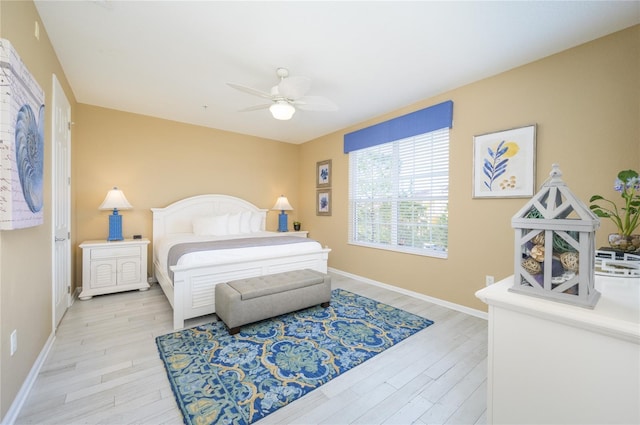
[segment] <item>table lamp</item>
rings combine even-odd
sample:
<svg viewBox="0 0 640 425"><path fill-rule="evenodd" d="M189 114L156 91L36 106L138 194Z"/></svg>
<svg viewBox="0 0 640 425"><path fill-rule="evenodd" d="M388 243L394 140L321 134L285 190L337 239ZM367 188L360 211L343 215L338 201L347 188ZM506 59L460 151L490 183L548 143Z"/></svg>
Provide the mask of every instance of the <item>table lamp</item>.
<svg viewBox="0 0 640 425"><path fill-rule="evenodd" d="M279 215L279 223L278 232L288 232L287 214L284 212L288 210L293 210L293 209L288 200L283 194L277 200L272 210L280 210L281 212Z"/></svg>
<svg viewBox="0 0 640 425"><path fill-rule="evenodd" d="M118 241L123 240L122 231L122 216L118 214L118 210L132 209L131 205L126 198L123 192L116 187L108 192L103 202L98 209L103 210L111 210L113 211L109 218L109 232L108 241Z"/></svg>

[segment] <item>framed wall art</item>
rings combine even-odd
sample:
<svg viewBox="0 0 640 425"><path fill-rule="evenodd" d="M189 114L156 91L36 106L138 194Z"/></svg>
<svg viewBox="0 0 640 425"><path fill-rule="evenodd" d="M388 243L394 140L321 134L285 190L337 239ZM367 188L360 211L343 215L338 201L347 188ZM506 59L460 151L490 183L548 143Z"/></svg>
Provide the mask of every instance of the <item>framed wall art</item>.
<svg viewBox="0 0 640 425"><path fill-rule="evenodd" d="M321 216L331 216L331 189L321 189L317 190L316 203L316 215Z"/></svg>
<svg viewBox="0 0 640 425"><path fill-rule="evenodd" d="M473 198L509 198L532 197L535 191L536 124L522 127L475 136L473 140Z"/></svg>
<svg viewBox="0 0 640 425"><path fill-rule="evenodd" d="M331 169L332 161L330 160L323 161L317 162L316 169L316 188L325 188L331 186L331 178L332 180Z"/></svg>
<svg viewBox="0 0 640 425"><path fill-rule="evenodd" d="M5 39L0 39L0 85L2 89L0 107L0 230L9 230L37 226L43 224L43 214L44 142L45 98L44 93L9 41Z"/></svg>

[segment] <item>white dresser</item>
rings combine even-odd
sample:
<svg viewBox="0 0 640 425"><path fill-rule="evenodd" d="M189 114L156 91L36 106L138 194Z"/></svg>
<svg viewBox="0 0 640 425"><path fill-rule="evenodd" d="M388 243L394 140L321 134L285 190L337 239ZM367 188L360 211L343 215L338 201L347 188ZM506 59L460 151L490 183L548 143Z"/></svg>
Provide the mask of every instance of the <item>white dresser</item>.
<svg viewBox="0 0 640 425"><path fill-rule="evenodd" d="M487 423L495 424L640 424L640 278L596 277L595 287L603 294L593 310L507 291L514 281L510 277L477 292L476 296L489 305L489 337Z"/></svg>
<svg viewBox="0 0 640 425"><path fill-rule="evenodd" d="M83 260L82 291L79 298L86 301L96 295L133 290L146 290L150 288L147 279L147 247L150 241L146 239L126 239L122 241L106 241L102 240L86 241L79 245L83 252Z"/></svg>

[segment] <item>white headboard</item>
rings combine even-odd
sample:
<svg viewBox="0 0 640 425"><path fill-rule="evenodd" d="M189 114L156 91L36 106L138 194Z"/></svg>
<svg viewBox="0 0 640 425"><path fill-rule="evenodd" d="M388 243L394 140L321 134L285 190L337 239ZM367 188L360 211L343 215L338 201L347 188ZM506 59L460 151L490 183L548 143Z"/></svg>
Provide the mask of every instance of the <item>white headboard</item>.
<svg viewBox="0 0 640 425"><path fill-rule="evenodd" d="M260 230L264 231L266 227L266 217L267 209L261 209L249 202L242 199L227 195L214 194L196 196L177 201L164 208L151 208L153 216L153 239L157 240L164 235L174 233L190 233L193 231L192 222L194 218L205 216L221 215L229 213L235 213L249 211L261 214L262 218Z"/></svg>

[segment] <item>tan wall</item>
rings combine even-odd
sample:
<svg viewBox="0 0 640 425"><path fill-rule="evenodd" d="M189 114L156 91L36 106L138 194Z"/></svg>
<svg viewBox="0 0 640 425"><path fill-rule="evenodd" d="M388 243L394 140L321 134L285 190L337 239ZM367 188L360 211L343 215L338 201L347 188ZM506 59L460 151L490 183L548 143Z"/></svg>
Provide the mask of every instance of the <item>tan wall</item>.
<svg viewBox="0 0 640 425"><path fill-rule="evenodd" d="M290 213L289 226L295 218L300 204L298 197L299 185L297 180L299 146L285 143L86 105L78 104L74 128L76 139L73 150L74 171L73 188L77 200L74 217L77 228L77 240L106 239L108 235L108 211L98 210L108 190L115 185L122 189L134 209L123 211L123 236L128 239L135 233L151 239L152 227L151 207L162 207L186 197L208 193L218 193L240 197L262 208L271 208L280 194L285 194L294 208ZM277 227L277 211L270 211L267 216L267 228L274 231ZM81 251L76 249L76 283L81 286Z"/></svg>
<svg viewBox="0 0 640 425"><path fill-rule="evenodd" d="M537 123L537 189L547 179L552 163L559 163L568 187L585 203L595 193L615 197L612 187L617 171L627 168L640 169L640 26L629 29L493 77L451 91L387 115L302 145L300 170L302 210L299 217L313 236L332 248L329 266L354 274L481 310L486 308L473 294L484 285L486 274L500 279L513 274L514 233L509 220L526 203L527 199L472 199L472 136ZM449 99L454 101L454 124L450 134L450 177L449 258L445 260L347 245L348 157L342 150L343 134ZM333 176L333 213L331 217L317 217L314 211L314 172L316 162L332 158ZM598 246L605 245L606 235L615 230L608 219L597 233Z"/></svg>
<svg viewBox="0 0 640 425"><path fill-rule="evenodd" d="M75 101L32 1L1 1L0 6L0 36L10 41L45 93L46 115L45 129L44 224L36 227L0 232L0 418L5 415L52 331L52 268L51 251L52 247L51 202L51 165L52 161L51 138L51 120L52 74L56 74L73 108ZM14 356L10 356L9 335L15 328L18 332L18 350ZM40 24L40 41L34 37L35 20Z"/></svg>

